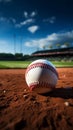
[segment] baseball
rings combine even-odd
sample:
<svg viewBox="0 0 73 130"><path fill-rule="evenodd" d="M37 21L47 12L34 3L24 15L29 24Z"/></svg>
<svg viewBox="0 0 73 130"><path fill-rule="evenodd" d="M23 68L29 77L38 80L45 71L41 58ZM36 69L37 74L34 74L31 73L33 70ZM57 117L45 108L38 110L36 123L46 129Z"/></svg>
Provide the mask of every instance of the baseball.
<svg viewBox="0 0 73 130"><path fill-rule="evenodd" d="M50 91L56 87L57 82L58 78L58 74L56 69L54 65L49 61L44 59L41 59L33 61L28 67L27 67L25 75L25 79L28 86L31 91L34 91L38 93L46 93Z"/></svg>

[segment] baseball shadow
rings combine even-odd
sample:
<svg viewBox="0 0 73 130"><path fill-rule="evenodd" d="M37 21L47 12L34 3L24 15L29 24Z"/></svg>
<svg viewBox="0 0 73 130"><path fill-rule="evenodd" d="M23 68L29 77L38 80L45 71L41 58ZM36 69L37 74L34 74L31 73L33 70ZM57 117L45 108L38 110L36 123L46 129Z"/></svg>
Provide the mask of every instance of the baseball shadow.
<svg viewBox="0 0 73 130"><path fill-rule="evenodd" d="M66 99L73 98L73 87L69 87L71 88L57 88L53 90L50 92L43 94L42 93L43 96L56 97L62 98Z"/></svg>

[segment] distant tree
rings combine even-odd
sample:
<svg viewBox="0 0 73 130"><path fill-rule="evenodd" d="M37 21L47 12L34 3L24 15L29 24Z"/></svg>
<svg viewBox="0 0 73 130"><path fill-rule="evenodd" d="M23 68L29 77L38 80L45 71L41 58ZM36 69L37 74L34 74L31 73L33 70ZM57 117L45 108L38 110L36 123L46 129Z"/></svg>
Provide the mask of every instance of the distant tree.
<svg viewBox="0 0 73 130"><path fill-rule="evenodd" d="M0 59L6 60L10 60L14 59L14 55L10 53L0 53Z"/></svg>
<svg viewBox="0 0 73 130"><path fill-rule="evenodd" d="M42 47L44 51L46 48L46 46L44 45Z"/></svg>
<svg viewBox="0 0 73 130"><path fill-rule="evenodd" d="M31 56L29 55L25 55L24 54L23 59L26 60L30 59Z"/></svg>
<svg viewBox="0 0 73 130"><path fill-rule="evenodd" d="M58 49L62 46L61 45L60 43L57 43L56 46Z"/></svg>
<svg viewBox="0 0 73 130"><path fill-rule="evenodd" d="M47 47L50 49L53 49L53 45L51 45Z"/></svg>
<svg viewBox="0 0 73 130"><path fill-rule="evenodd" d="M68 46L69 48L70 44L69 42L65 42L64 44L67 48Z"/></svg>
<svg viewBox="0 0 73 130"><path fill-rule="evenodd" d="M17 59L21 59L23 56L23 54L21 53L15 53L16 60Z"/></svg>

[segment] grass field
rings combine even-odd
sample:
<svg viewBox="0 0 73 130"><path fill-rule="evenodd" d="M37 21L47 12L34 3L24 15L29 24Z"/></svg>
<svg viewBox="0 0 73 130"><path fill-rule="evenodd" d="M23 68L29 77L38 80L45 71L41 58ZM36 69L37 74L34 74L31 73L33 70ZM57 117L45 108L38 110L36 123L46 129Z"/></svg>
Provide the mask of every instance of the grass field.
<svg viewBox="0 0 73 130"><path fill-rule="evenodd" d="M2 69L9 68L7 69L12 68L27 68L27 66L33 61L0 61L0 69ZM73 61L69 62L64 61L60 62L62 61L52 61L53 64L57 67L73 67Z"/></svg>

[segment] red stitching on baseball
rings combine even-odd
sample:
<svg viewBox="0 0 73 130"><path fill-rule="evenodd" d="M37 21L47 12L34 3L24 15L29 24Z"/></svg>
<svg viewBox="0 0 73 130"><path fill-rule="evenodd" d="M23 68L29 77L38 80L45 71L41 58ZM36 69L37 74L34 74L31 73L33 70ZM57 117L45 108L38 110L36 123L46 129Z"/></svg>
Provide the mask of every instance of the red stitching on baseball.
<svg viewBox="0 0 73 130"><path fill-rule="evenodd" d="M30 90L35 90L33 89L38 88L42 87L43 88L54 89L56 87L54 85L44 82L39 83L37 82L33 82L35 83L31 83L30 86L29 84Z"/></svg>
<svg viewBox="0 0 73 130"><path fill-rule="evenodd" d="M30 70L37 67L45 68L50 70L55 73L57 77L59 77L57 72L52 66L42 63L38 62L40 63L36 63L32 64L27 68L26 73L27 74L29 70Z"/></svg>

